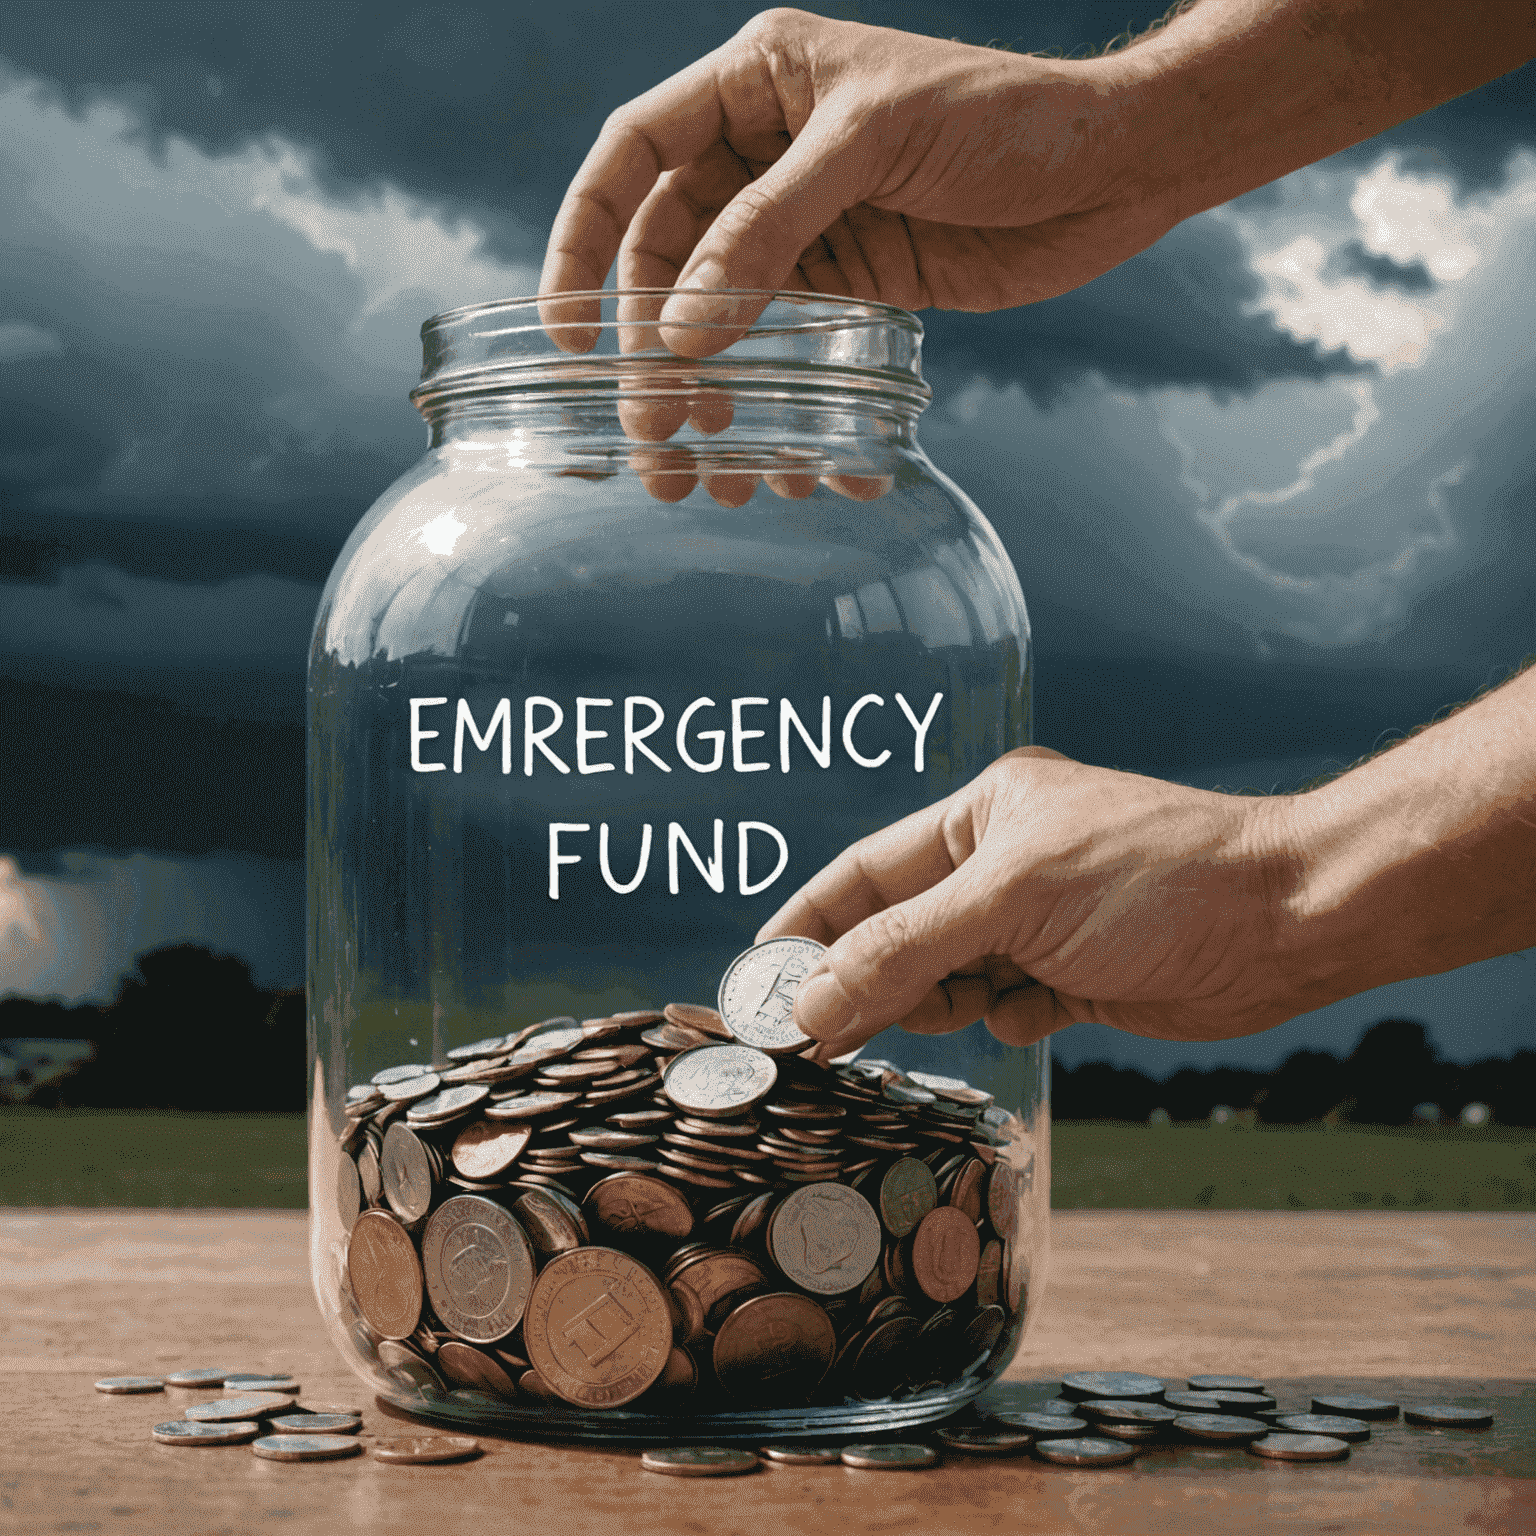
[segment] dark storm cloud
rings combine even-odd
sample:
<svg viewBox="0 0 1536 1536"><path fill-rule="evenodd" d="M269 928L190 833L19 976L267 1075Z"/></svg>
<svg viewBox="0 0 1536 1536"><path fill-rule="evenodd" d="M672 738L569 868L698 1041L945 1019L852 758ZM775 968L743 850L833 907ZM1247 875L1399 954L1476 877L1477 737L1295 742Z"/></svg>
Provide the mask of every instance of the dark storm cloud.
<svg viewBox="0 0 1536 1536"><path fill-rule="evenodd" d="M1432 292L1438 285L1422 262L1399 263L1389 257L1370 252L1360 240L1354 240L1337 247L1321 270L1321 276L1328 281L1355 276L1363 278L1378 291L1394 290L1408 294Z"/></svg>

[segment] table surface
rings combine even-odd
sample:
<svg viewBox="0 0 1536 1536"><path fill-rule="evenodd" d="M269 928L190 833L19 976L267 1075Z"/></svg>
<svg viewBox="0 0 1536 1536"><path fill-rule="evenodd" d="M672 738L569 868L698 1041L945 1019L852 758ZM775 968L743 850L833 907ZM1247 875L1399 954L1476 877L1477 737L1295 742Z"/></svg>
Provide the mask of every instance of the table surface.
<svg viewBox="0 0 1536 1536"><path fill-rule="evenodd" d="M92 1391L94 1379L212 1363L297 1374L306 1400L356 1402L368 1437L409 1432L406 1417L371 1398L328 1343L308 1284L306 1216L288 1212L0 1210L0 1381L6 1429L0 1440L0 1530L243 1533L486 1531L669 1533L983 1532L1079 1532L1272 1531L1496 1533L1536 1529L1536 1217L1428 1213L1056 1212L1046 1298L998 1395L1021 1402L1049 1396L1065 1370L1138 1369L1171 1381L1206 1370L1259 1376L1285 1405L1324 1390L1356 1390L1405 1402L1482 1402L1498 1414L1491 1431L1437 1431L1383 1423L1340 1464L1285 1465L1203 1446L1146 1454L1129 1467L1081 1472L1020 1459L951 1457L921 1474L770 1466L748 1477L684 1481L641 1472L636 1452L483 1437L479 1460L450 1466L388 1466L365 1456L319 1465L263 1462L243 1447L181 1449L152 1442L148 1429L204 1395L181 1392L113 1398Z"/></svg>

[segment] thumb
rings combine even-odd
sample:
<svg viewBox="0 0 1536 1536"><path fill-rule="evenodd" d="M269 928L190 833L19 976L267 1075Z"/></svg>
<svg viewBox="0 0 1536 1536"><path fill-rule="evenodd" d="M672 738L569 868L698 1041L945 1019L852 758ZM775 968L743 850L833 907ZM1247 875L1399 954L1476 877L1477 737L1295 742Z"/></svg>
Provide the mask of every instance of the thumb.
<svg viewBox="0 0 1536 1536"><path fill-rule="evenodd" d="M767 299L731 297L718 290L783 290L805 251L849 208L868 196L868 141L855 123L820 102L783 155L720 210L676 279L675 289L701 291L697 294L675 292L664 304L659 319L665 345L680 356L709 356L738 340L766 307Z"/></svg>
<svg viewBox="0 0 1536 1536"><path fill-rule="evenodd" d="M906 901L873 914L830 946L817 968L799 986L794 1012L796 1024L809 1036L826 1042L854 1032L866 1038L909 1014L941 980L994 947L987 907L980 898L987 882L977 871L975 857L945 879Z"/></svg>

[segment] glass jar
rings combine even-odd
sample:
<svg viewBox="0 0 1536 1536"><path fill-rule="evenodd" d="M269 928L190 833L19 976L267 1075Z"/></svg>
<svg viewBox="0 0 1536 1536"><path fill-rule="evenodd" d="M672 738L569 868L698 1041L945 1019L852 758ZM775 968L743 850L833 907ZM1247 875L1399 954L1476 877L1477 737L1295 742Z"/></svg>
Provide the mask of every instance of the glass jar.
<svg viewBox="0 0 1536 1536"><path fill-rule="evenodd" d="M1031 734L1027 614L1012 565L982 513L918 446L920 322L899 308L824 296L776 292L750 325L722 316L712 356L685 358L663 346L660 289L481 304L428 320L416 404L430 425L427 455L378 499L345 545L321 598L309 663L307 862L312 1284L335 1341L359 1376L390 1401L435 1420L519 1432L634 1441L865 1433L944 1418L1002 1372L1038 1299L1048 1239L1047 1047L1003 1048L980 1023L940 1038L887 1031L850 1064L777 1054L767 1101L714 1119L680 1104L668 1063L718 1043L721 976L788 896L851 842L949 794Z"/></svg>

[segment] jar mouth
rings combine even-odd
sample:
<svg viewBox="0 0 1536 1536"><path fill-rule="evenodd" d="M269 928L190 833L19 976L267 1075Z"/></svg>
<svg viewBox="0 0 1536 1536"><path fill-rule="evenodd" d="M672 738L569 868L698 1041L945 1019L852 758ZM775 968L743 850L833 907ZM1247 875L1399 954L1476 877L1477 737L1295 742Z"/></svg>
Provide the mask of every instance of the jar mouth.
<svg viewBox="0 0 1536 1536"><path fill-rule="evenodd" d="M930 398L919 367L923 325L913 313L881 302L786 290L720 290L707 293L710 319L675 324L660 317L666 301L680 291L666 287L577 291L515 298L461 307L431 317L422 324L423 360L420 383L410 396L419 406L439 394L539 383L596 382L623 374L628 388L652 378L660 385L681 365L693 379L792 373L829 370L858 375L863 389L888 390L900 396ZM664 338L686 342L688 351L678 352Z"/></svg>

